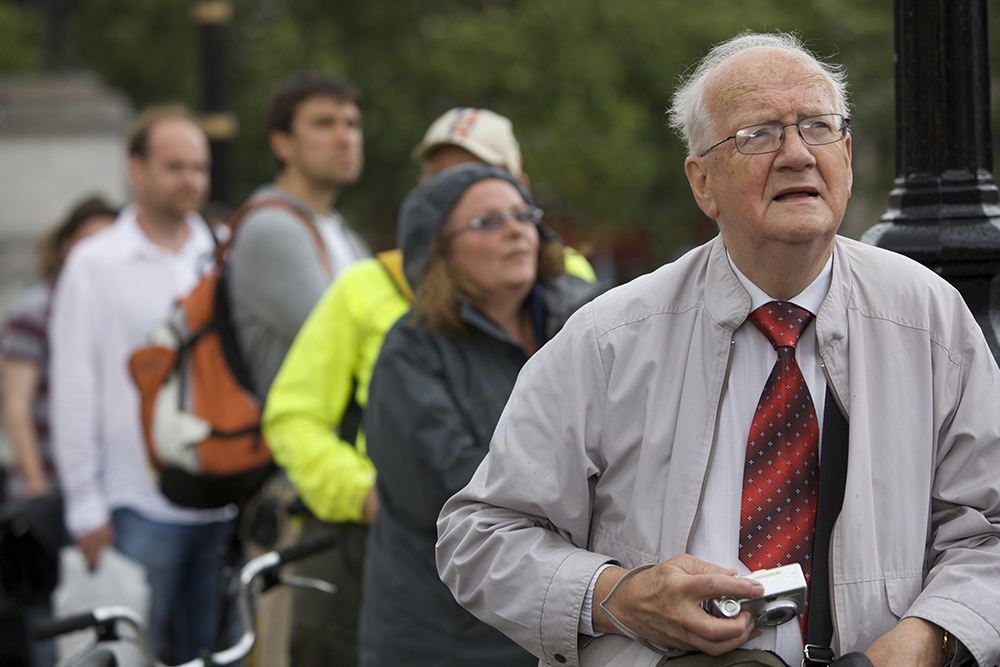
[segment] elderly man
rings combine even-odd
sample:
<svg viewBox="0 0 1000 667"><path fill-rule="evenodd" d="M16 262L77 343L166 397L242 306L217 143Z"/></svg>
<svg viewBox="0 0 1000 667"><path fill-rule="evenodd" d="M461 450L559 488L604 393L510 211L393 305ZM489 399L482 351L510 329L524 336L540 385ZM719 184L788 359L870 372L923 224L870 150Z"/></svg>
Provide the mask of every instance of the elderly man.
<svg viewBox="0 0 1000 667"><path fill-rule="evenodd" d="M460 602L550 664L649 666L667 664L785 664L800 665L806 644L808 664L828 664L831 646L840 664L934 666L971 657L984 667L1000 661L1000 372L960 295L947 283L909 259L836 236L853 185L845 84L841 70L819 62L792 36L744 34L714 48L676 94L671 118L690 146L684 167L699 207L719 224L720 236L676 262L607 294L582 310L523 370L483 463L470 484L444 507L439 522L438 568ZM740 575L794 563L801 565L809 586L800 621L762 628L745 609L733 618L714 617L702 609L704 601L722 596L760 598L765 587ZM746 662L721 662L748 648Z"/></svg>

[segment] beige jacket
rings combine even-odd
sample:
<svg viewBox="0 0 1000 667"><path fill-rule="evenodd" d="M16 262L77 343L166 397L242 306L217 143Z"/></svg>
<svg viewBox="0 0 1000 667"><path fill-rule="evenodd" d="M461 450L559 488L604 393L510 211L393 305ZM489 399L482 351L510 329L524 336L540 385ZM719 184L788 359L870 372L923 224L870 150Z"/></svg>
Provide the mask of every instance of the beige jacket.
<svg viewBox="0 0 1000 667"><path fill-rule="evenodd" d="M747 316L751 301L730 267L720 237L669 265L611 292L581 310L524 368L491 443L491 451L468 486L446 504L439 519L438 570L461 603L550 664L653 666L663 657L619 636L605 636L578 650L578 621L588 583L600 565L613 559L628 568L662 561L687 551L714 446L718 413L729 369L732 334ZM840 238L836 245L831 289L816 318L816 334L827 380L850 423L850 456L843 511L835 527L830 553L835 642L840 651L864 650L905 616L921 616L950 630L983 666L1000 662L1000 373L978 326L957 291L927 269L899 255Z"/></svg>

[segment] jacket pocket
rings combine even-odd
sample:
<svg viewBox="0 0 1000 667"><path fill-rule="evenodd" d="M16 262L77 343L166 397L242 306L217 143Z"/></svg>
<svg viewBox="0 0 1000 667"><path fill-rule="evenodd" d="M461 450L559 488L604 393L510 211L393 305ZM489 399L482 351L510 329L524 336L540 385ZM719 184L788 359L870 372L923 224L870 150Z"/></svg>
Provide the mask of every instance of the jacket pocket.
<svg viewBox="0 0 1000 667"><path fill-rule="evenodd" d="M885 578L885 586L889 609L894 616L898 619L904 615L916 599L922 589L922 576L918 575Z"/></svg>

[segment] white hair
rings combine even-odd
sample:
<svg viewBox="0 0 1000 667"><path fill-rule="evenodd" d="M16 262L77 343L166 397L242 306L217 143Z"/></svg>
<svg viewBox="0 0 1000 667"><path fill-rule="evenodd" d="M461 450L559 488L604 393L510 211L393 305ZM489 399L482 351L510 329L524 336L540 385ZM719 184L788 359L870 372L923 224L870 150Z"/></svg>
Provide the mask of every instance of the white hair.
<svg viewBox="0 0 1000 667"><path fill-rule="evenodd" d="M747 30L724 42L714 45L707 55L692 69L688 69L674 95L668 112L669 124L686 143L689 155L698 155L708 147L712 119L705 100L706 83L711 73L728 58L747 49L764 47L781 49L801 56L815 64L827 81L834 96L835 112L845 116L849 114L850 105L848 97L846 75L842 65L822 61L806 48L797 35L783 32L757 33Z"/></svg>

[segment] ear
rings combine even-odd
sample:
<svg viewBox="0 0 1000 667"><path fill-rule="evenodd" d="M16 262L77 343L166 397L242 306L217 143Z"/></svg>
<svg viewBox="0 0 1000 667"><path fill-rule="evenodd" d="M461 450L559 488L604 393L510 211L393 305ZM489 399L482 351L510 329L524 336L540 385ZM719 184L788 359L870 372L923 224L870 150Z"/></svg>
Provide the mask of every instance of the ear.
<svg viewBox="0 0 1000 667"><path fill-rule="evenodd" d="M140 184L141 179L142 181L145 165L145 159L139 156L130 154L127 159L127 170L130 183L134 192Z"/></svg>
<svg viewBox="0 0 1000 667"><path fill-rule="evenodd" d="M291 148L291 138L289 134L280 130L272 130L268 135L268 145L273 155L279 160L285 164L290 162L289 155Z"/></svg>
<svg viewBox="0 0 1000 667"><path fill-rule="evenodd" d="M848 181L849 191L853 186L852 154L852 137L849 132L845 138L846 157L848 173Z"/></svg>
<svg viewBox="0 0 1000 667"><path fill-rule="evenodd" d="M705 159L693 156L689 156L685 161L685 171L696 202L706 216L714 220L718 218L719 211L711 191L711 180L708 173Z"/></svg>

